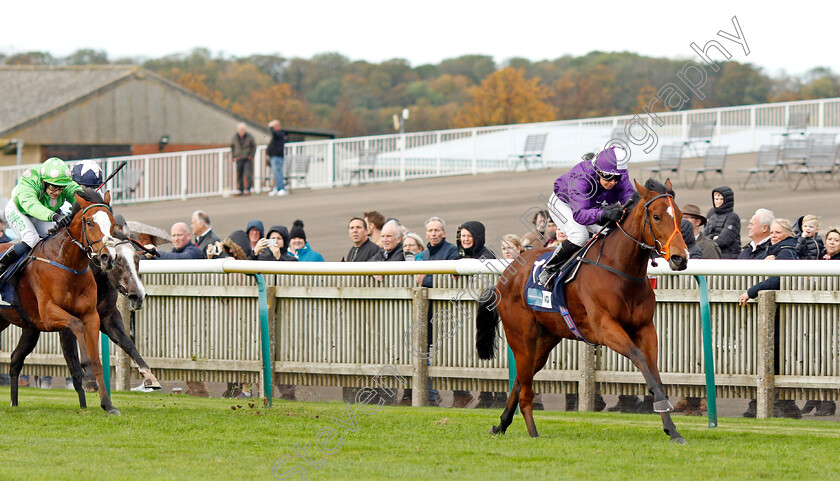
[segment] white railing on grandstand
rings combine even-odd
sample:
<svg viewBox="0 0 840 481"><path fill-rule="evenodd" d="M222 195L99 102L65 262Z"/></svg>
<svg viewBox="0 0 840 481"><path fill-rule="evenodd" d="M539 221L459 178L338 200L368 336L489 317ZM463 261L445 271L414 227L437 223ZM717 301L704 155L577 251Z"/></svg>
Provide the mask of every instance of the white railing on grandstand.
<svg viewBox="0 0 840 481"><path fill-rule="evenodd" d="M397 134L293 143L286 144L286 158L301 157L310 159L305 180L294 180L291 187L330 188L357 183L377 182L511 170L515 165L512 157L522 153L527 135L548 133L543 158L547 166L560 167L575 164L583 152L598 150L605 145L615 129L637 120L645 123L656 135L656 147L646 152L648 145L639 146L631 145L631 162L655 160L662 145L688 140L690 126L696 122L716 122L711 144L729 146L728 153L756 152L761 145L780 142L792 114L809 113L809 129L840 133L840 98L834 98L708 109L657 113L661 126L648 115L632 115L488 127ZM127 161L126 171L119 174L107 186L117 193L115 203L125 203L224 195L236 189L235 172L229 149L206 150L97 159L108 174L120 161ZM254 161L254 192L260 193L273 183L264 164L265 146L259 146ZM0 190L8 193L28 166L0 167ZM630 130L636 138L642 138L642 127L636 126Z"/></svg>

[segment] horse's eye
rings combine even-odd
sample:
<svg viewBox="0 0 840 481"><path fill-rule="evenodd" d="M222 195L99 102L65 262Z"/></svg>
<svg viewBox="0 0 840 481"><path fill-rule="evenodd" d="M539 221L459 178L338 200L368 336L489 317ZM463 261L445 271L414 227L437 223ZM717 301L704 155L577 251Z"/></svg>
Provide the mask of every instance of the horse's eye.
<svg viewBox="0 0 840 481"><path fill-rule="evenodd" d="M661 221L661 219L659 215L654 214L653 217L653 219L657 222Z"/></svg>
<svg viewBox="0 0 840 481"><path fill-rule="evenodd" d="M89 220L84 221L86 222L86 225L91 226L92 224L93 223Z"/></svg>

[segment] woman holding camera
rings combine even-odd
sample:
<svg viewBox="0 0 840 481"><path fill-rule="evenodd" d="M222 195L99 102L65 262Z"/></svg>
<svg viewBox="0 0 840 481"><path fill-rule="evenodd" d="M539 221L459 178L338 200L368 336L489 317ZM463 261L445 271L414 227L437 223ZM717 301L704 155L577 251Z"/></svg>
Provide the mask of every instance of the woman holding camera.
<svg viewBox="0 0 840 481"><path fill-rule="evenodd" d="M284 226L280 225L275 225L270 228L268 232L267 238L260 239L255 245L252 253L247 260L280 261L297 261L298 259L287 253L290 236L288 229Z"/></svg>

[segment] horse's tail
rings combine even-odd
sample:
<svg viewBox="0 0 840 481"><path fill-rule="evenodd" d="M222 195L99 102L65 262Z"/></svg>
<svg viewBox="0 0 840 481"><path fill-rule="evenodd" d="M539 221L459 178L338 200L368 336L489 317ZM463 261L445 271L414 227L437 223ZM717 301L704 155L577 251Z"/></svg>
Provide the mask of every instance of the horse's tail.
<svg viewBox="0 0 840 481"><path fill-rule="evenodd" d="M488 360L495 358L495 348L496 328L500 318L497 309L497 300L498 292L495 286L491 286L484 290L479 300L476 318L476 347L480 359Z"/></svg>

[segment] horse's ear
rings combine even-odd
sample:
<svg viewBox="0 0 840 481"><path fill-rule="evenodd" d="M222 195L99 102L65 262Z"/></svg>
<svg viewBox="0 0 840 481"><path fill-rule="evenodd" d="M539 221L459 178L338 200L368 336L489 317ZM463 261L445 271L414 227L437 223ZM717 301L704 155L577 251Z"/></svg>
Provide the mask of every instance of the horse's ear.
<svg viewBox="0 0 840 481"><path fill-rule="evenodd" d="M105 195L103 196L104 202L105 204L110 205L111 198L110 193L110 191L106 191Z"/></svg>
<svg viewBox="0 0 840 481"><path fill-rule="evenodd" d="M79 192L74 193L76 201L82 208L86 207L91 204L81 196Z"/></svg>
<svg viewBox="0 0 840 481"><path fill-rule="evenodd" d="M668 191L673 191L672 182L671 184L670 178L666 178L664 185Z"/></svg>
<svg viewBox="0 0 840 481"><path fill-rule="evenodd" d="M649 196L649 190L644 187L641 185L634 179L634 182L636 190L644 197L645 197Z"/></svg>

